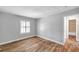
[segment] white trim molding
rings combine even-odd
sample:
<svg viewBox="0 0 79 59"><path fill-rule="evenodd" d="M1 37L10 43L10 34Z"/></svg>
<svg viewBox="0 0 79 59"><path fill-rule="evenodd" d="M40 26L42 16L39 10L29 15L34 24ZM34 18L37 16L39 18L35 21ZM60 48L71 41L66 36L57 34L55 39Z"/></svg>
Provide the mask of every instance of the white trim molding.
<svg viewBox="0 0 79 59"><path fill-rule="evenodd" d="M0 43L0 45L2 45L14 42L25 39L26 38L28 38L36 36L47 40L58 43L59 44L63 45L65 44L58 41L56 41L52 39L42 36L38 35L33 35L31 36L27 36L22 38L18 38L18 39L5 42Z"/></svg>
<svg viewBox="0 0 79 59"><path fill-rule="evenodd" d="M67 34L76 36L76 33L74 32L70 32Z"/></svg>
<svg viewBox="0 0 79 59"><path fill-rule="evenodd" d="M48 38L43 36L37 35L39 37L50 41L55 42L59 44L64 45L64 44L65 43L61 42Z"/></svg>
<svg viewBox="0 0 79 59"><path fill-rule="evenodd" d="M22 38L18 38L18 39L5 42L0 43L0 45L8 44L9 43L14 42L25 39L26 38L28 38L36 36L37 35L33 35L31 36L27 36Z"/></svg>

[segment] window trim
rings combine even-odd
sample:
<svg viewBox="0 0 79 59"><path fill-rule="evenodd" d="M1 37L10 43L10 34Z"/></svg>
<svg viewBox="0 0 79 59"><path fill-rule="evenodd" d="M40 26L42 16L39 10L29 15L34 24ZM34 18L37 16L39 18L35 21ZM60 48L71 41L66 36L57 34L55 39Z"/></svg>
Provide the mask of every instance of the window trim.
<svg viewBox="0 0 79 59"><path fill-rule="evenodd" d="M30 33L30 21L22 20L20 22L21 27L20 25L20 33L22 34L26 33ZM25 25L23 25L24 22ZM26 25L29 24L29 26ZM29 27L29 31L28 29ZM24 28L24 32L23 30Z"/></svg>

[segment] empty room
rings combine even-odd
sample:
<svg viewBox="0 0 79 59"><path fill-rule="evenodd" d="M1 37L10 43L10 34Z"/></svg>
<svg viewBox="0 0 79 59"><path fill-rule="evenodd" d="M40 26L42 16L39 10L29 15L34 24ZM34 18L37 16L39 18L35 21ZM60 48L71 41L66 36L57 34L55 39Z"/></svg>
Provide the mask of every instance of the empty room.
<svg viewBox="0 0 79 59"><path fill-rule="evenodd" d="M0 6L0 52L79 52L79 6Z"/></svg>

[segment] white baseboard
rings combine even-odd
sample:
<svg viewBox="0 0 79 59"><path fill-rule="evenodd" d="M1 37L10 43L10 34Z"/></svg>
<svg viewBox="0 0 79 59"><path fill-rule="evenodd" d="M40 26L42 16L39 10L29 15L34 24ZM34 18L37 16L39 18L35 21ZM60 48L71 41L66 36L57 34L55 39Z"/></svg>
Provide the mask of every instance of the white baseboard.
<svg viewBox="0 0 79 59"><path fill-rule="evenodd" d="M71 35L75 35L76 37L76 33L74 32L70 32L67 34Z"/></svg>
<svg viewBox="0 0 79 59"><path fill-rule="evenodd" d="M22 38L18 38L18 39L5 42L0 43L0 45L2 45L13 42L25 39L26 38L28 38L36 36L37 35L33 35L31 36L27 36Z"/></svg>
<svg viewBox="0 0 79 59"><path fill-rule="evenodd" d="M31 36L27 36L22 38L18 38L18 39L5 42L0 43L0 45L2 45L13 42L25 39L25 38L29 38L32 37L37 36L41 38L43 38L50 41L55 42L59 44L63 45L65 44L58 41L53 40L49 38L37 35L33 35Z"/></svg>
<svg viewBox="0 0 79 59"><path fill-rule="evenodd" d="M37 34L38 37L43 38L50 41L55 42L59 44L63 45L65 44L58 41L56 41L52 39L45 37L38 35Z"/></svg>

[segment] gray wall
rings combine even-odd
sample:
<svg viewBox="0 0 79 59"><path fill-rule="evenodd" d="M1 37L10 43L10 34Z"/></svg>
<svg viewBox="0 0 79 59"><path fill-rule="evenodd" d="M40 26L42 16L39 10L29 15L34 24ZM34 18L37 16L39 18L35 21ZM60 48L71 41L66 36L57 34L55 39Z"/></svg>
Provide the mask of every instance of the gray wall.
<svg viewBox="0 0 79 59"><path fill-rule="evenodd" d="M38 20L31 18L19 16L6 13L0 12L0 42L4 42L8 41L15 40L18 38L26 37L29 36L34 35L38 35L46 37L52 40L59 41L59 42L63 42L64 41L63 37L64 39L64 16L72 15L77 14L79 14L79 9L75 9L68 11L54 15L49 15L51 16L45 17L43 18ZM27 34L20 34L20 20L29 20L31 23L31 32Z"/></svg>
<svg viewBox="0 0 79 59"><path fill-rule="evenodd" d="M27 36L36 35L36 23L35 19L30 18L26 17L19 16L6 13L0 12L0 42L3 42L15 40L18 38L27 37ZM20 20L29 20L31 23L31 32L29 33L24 34L20 34Z"/></svg>
<svg viewBox="0 0 79 59"><path fill-rule="evenodd" d="M75 9L68 11L63 12L55 15L51 15L47 17L41 18L43 19L38 20L38 27L37 25L38 30L36 31L38 31L38 35L46 37L52 40L58 41L62 43L63 43L64 39L64 16L72 15L77 14L79 14L79 8L78 8L76 9Z"/></svg>

